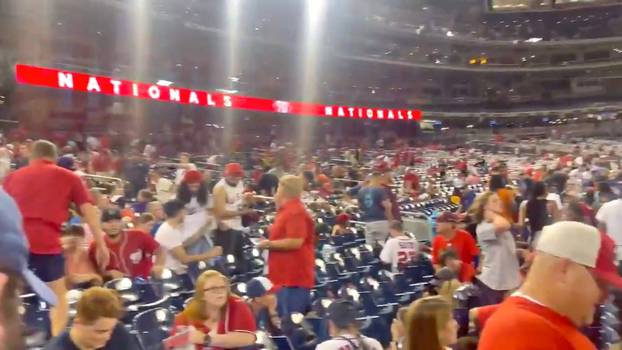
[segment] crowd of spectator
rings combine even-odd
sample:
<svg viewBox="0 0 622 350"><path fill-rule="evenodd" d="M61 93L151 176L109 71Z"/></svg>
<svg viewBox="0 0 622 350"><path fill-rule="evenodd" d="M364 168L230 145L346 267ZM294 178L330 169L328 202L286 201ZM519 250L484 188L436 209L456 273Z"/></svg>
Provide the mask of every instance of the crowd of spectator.
<svg viewBox="0 0 622 350"><path fill-rule="evenodd" d="M131 349L134 343L121 321L125 311L122 299L106 282L119 280L148 281L173 275L195 275L193 295L175 316L166 345L194 344L198 348L233 349L255 345L258 330L281 336L288 316L310 313L316 281L316 250L318 242L316 211L334 211L335 223L328 232L332 236L347 235L353 225L361 225L367 243L391 274L400 274L416 261L429 258L436 272L424 295L396 313L389 345L362 333L356 302L335 294L326 312L326 333L316 349L425 349L468 348L465 340L458 341L458 326L451 313L458 301L454 296L464 285L478 290L481 309L472 310L481 332L480 349L590 349L595 347L579 328L593 324L597 306L609 300L609 287L622 288L615 251L622 243L619 209L622 199L617 199L620 161L614 145L607 149L585 145L567 153L520 157L504 154L487 154L475 149L444 150L381 145L375 150L348 149L334 150L332 155L307 155L275 146L252 150L236 163L234 153L204 160L183 152L175 160L161 160L153 146L142 155L134 150L124 166L134 170L120 173L96 164L106 152L99 149L85 162L78 162L74 155L85 150L41 140L3 147L8 161L0 195L0 286L2 290L2 343L10 350L24 348L15 307L19 304L20 278L50 306L51 337L45 349ZM248 226L269 215L275 215L264 236L252 243L266 262L264 274L247 281L243 297L232 289L232 277L246 272L244 265ZM408 232L402 203L421 203L440 198L450 201L459 209L432 214L435 235L428 242L416 239L418 232ZM68 290L83 290L72 314L67 297ZM276 213L258 211L255 206L264 199L274 204ZM352 205L360 215L355 219L343 207ZM223 269L223 265L233 262L233 269ZM334 207L336 196L344 206Z"/></svg>

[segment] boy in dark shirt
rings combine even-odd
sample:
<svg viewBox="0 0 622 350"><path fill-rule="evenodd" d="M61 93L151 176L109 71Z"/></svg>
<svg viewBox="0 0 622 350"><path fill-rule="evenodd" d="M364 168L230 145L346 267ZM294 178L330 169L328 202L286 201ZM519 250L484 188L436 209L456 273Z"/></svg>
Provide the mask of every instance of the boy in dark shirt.
<svg viewBox="0 0 622 350"><path fill-rule="evenodd" d="M43 350L70 350L89 349L112 350L122 349L129 350L139 350L128 332L118 320L123 312L123 305L115 291L99 287L93 287L84 292L76 307L77 313L71 328L51 340Z"/></svg>

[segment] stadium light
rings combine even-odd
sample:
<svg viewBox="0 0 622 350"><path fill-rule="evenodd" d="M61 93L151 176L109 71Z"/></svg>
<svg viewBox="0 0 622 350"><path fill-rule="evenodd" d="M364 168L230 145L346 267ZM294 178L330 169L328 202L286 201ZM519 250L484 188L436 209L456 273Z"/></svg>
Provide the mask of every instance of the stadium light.
<svg viewBox="0 0 622 350"><path fill-rule="evenodd" d="M159 80L155 83L158 85L163 86L169 86L173 84L173 82L165 80Z"/></svg>

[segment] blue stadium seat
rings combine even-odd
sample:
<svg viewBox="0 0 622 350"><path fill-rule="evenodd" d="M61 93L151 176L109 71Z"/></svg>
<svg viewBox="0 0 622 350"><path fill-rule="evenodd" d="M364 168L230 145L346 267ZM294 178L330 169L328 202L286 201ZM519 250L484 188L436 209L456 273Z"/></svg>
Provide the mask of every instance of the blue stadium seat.
<svg viewBox="0 0 622 350"><path fill-rule="evenodd" d="M162 347L162 341L170 335L174 320L174 316L171 311L163 308L158 308L138 313L133 319L132 326L135 331L142 350L160 350Z"/></svg>
<svg viewBox="0 0 622 350"><path fill-rule="evenodd" d="M463 307L456 307L453 312L454 318L458 324L458 336L460 337L468 335L469 331L469 312L470 310Z"/></svg>
<svg viewBox="0 0 622 350"><path fill-rule="evenodd" d="M369 316L358 319L361 324L360 332L367 336L375 339L379 341L384 347L388 346L391 340L391 336L389 327L390 323L386 322L382 317L376 316Z"/></svg>
<svg viewBox="0 0 622 350"><path fill-rule="evenodd" d="M28 293L20 296L21 304L19 308L19 311L26 328L25 340L28 348L44 347L51 334L51 329L49 315L49 306L44 302L40 301L36 295L32 293Z"/></svg>
<svg viewBox="0 0 622 350"><path fill-rule="evenodd" d="M165 270L160 278L152 278L151 281L162 285L162 288L165 293L180 291L188 291L194 289L194 284L190 275L186 274L176 274L169 270Z"/></svg>
<svg viewBox="0 0 622 350"><path fill-rule="evenodd" d="M181 291L177 292L173 292L169 293L169 302L170 306L172 309L170 310L180 311L184 308L186 301L194 295L194 291Z"/></svg>
<svg viewBox="0 0 622 350"><path fill-rule="evenodd" d="M271 337L270 338L271 342L276 348L276 350L296 350L296 349L288 337L284 336L273 336Z"/></svg>
<svg viewBox="0 0 622 350"><path fill-rule="evenodd" d="M162 293L163 285L161 281L148 282L139 280L133 281L127 277L106 282L105 286L118 292L126 307L126 312L123 318L124 322L129 322L139 313L148 310L158 308L167 308L171 306L170 297L167 293Z"/></svg>
<svg viewBox="0 0 622 350"><path fill-rule="evenodd" d="M387 320L392 320L399 305L400 304L394 303L386 303L382 304L378 303L374 298L373 293L368 291L359 291L359 301L362 305L365 311L365 315L370 316L381 316Z"/></svg>

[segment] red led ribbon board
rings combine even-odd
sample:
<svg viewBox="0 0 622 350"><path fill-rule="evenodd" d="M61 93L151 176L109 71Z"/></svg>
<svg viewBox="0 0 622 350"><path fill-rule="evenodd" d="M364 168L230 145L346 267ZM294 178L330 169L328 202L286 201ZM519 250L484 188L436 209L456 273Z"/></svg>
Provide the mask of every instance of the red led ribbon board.
<svg viewBox="0 0 622 350"><path fill-rule="evenodd" d="M208 107L225 108L306 116L327 117L355 119L421 121L421 111L417 110L392 109L318 104L276 100L246 96L235 95L169 86L162 86L154 84L118 79L109 77L28 65L16 64L16 81L21 84L84 92L129 97L173 103L186 104Z"/></svg>

